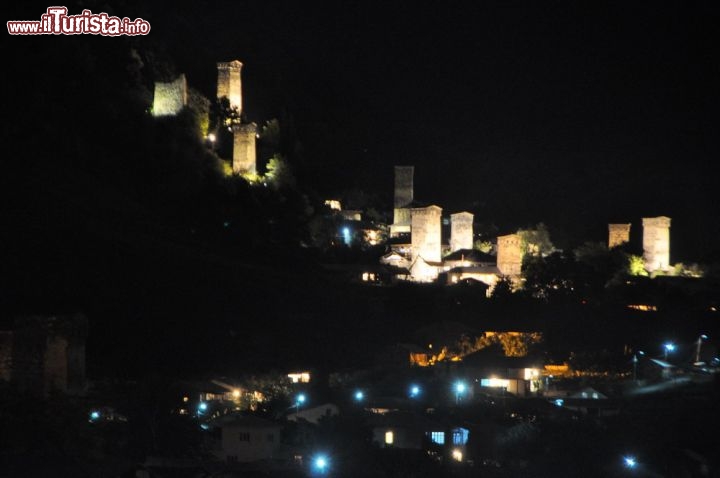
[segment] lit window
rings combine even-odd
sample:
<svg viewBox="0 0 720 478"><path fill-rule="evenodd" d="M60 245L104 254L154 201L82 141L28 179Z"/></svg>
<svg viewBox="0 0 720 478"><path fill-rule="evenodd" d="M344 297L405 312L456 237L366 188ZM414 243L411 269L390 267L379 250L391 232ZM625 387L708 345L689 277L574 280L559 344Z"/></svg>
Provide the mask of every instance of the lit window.
<svg viewBox="0 0 720 478"><path fill-rule="evenodd" d="M385 434L385 444L388 445L392 445L394 442L394 435L393 431L387 431Z"/></svg>
<svg viewBox="0 0 720 478"><path fill-rule="evenodd" d="M452 452L452 458L457 461L460 462L462 461L463 457L463 455L461 451L457 449L454 449Z"/></svg>
<svg viewBox="0 0 720 478"><path fill-rule="evenodd" d="M441 431L439 432L430 432L430 438L433 443L441 445L444 445L445 441L445 433Z"/></svg>
<svg viewBox="0 0 720 478"><path fill-rule="evenodd" d="M510 387L509 386L509 380L506 379L491 378L487 379L481 379L481 387L506 388Z"/></svg>
<svg viewBox="0 0 720 478"><path fill-rule="evenodd" d="M466 445L468 440L469 434L469 430L462 428L457 428L452 430L453 438L453 445Z"/></svg>

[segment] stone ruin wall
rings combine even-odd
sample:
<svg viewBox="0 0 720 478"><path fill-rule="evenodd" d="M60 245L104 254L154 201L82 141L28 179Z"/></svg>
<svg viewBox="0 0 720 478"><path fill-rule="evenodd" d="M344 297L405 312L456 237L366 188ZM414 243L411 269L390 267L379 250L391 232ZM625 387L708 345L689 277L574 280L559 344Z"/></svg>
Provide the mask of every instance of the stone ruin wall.
<svg viewBox="0 0 720 478"><path fill-rule="evenodd" d="M173 116L178 114L187 105L188 97L187 82L184 74L181 74L177 79L171 82L155 82L154 90L153 113L154 116Z"/></svg>
<svg viewBox="0 0 720 478"><path fill-rule="evenodd" d="M629 242L630 236L630 232L631 224L609 224L608 227L609 232L608 241L608 248L610 249L621 245Z"/></svg>

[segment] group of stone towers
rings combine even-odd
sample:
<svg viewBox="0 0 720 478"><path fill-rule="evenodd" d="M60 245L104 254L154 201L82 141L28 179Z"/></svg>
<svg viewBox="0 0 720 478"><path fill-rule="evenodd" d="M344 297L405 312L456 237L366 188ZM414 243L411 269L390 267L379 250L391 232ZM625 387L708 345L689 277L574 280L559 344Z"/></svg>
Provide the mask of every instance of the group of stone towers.
<svg viewBox="0 0 720 478"><path fill-rule="evenodd" d="M666 271L670 269L670 232L671 218L664 216L648 218L642 218L643 232L643 257L645 270L649 272ZM629 242L631 224L609 224L608 248L612 248L623 244Z"/></svg>
<svg viewBox="0 0 720 478"><path fill-rule="evenodd" d="M233 136L233 146L232 169L234 173L245 175L256 175L256 147L257 127L255 123L242 123L228 126L232 128ZM153 116L175 116L188 104L188 89L185 75L181 74L178 78L170 82L155 82L154 89ZM217 99L227 98L231 108L237 108L238 114L242 118L242 88L241 73L243 64L239 61L217 62L218 77L217 88Z"/></svg>
<svg viewBox="0 0 720 478"><path fill-rule="evenodd" d="M410 234L410 252L411 276L417 280L431 280L437 277L442 260L442 208L436 205L420 207L414 203L414 166L395 166L395 182L393 223L390 227L390 235L395 238ZM473 249L473 214L466 212L459 212L451 215L451 227L450 252L462 249Z"/></svg>
<svg viewBox="0 0 720 478"><path fill-rule="evenodd" d="M234 173L245 175L253 175L257 173L256 162L256 147L257 127L255 123L243 123L232 126L233 132L233 148L232 169ZM225 97L229 100L230 108L236 108L242 118L242 89L241 72L243 64L237 60L227 62L219 62L217 66L218 72L217 95L218 100Z"/></svg>

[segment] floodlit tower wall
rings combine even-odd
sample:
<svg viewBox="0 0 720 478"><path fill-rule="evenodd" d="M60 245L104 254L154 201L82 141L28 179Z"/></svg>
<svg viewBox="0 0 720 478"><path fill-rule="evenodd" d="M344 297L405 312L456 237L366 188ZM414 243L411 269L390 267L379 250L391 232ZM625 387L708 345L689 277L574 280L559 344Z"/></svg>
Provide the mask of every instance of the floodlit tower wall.
<svg viewBox="0 0 720 478"><path fill-rule="evenodd" d="M521 273L523 254L521 237L517 234L509 234L511 235L499 236L497 239L497 266L501 273L506 276L519 276Z"/></svg>
<svg viewBox="0 0 720 478"><path fill-rule="evenodd" d="M609 235L608 238L608 249L616 247L629 242L631 224L608 224Z"/></svg>
<svg viewBox="0 0 720 478"><path fill-rule="evenodd" d="M660 271L667 271L670 266L670 232L671 218L663 216L652 218L643 218L643 244L645 269L649 272Z"/></svg>
<svg viewBox="0 0 720 478"><path fill-rule="evenodd" d="M234 173L245 175L252 175L256 174L256 143L257 127L255 123L243 124L234 127L233 132L234 139L232 168Z"/></svg>
<svg viewBox="0 0 720 478"><path fill-rule="evenodd" d="M442 208L432 205L425 208L411 208L411 223L412 231L411 235L412 251L412 255L411 264L413 264L411 274L417 281L434 280L437 276L437 267L428 266L427 262L434 262L439 263L441 260L441 222Z"/></svg>
<svg viewBox="0 0 720 478"><path fill-rule="evenodd" d="M414 196L414 187L413 183L414 177L414 166L395 166L394 191L394 206L393 223L390 227L390 233L391 237L395 237L403 233L409 233L411 228L411 214L408 206L413 202Z"/></svg>
<svg viewBox="0 0 720 478"><path fill-rule="evenodd" d="M228 62L221 62L217 63L218 75L217 94L217 98L227 97L231 107L236 107L239 113L242 113L242 99L241 72L243 64L239 61L235 60Z"/></svg>
<svg viewBox="0 0 720 478"><path fill-rule="evenodd" d="M473 214L468 212L460 212L451 215L451 235L450 242L451 252L452 252L462 249L473 249Z"/></svg>
<svg viewBox="0 0 720 478"><path fill-rule="evenodd" d="M155 82L154 88L153 111L153 116L159 117L162 116L173 116L178 114L187 104L187 82L184 74L181 74L177 79L171 82Z"/></svg>

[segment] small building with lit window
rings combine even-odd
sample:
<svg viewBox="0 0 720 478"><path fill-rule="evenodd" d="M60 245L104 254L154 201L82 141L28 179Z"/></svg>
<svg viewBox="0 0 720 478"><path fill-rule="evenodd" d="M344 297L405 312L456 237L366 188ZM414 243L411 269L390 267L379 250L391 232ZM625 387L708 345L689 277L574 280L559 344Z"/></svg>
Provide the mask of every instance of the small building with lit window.
<svg viewBox="0 0 720 478"><path fill-rule="evenodd" d="M408 450L420 450L427 449L432 443L443 446L445 442L446 427L442 424L418 414L398 411L370 417L370 425L372 429L374 443L382 448L392 448Z"/></svg>
<svg viewBox="0 0 720 478"><path fill-rule="evenodd" d="M462 367L466 376L473 377L477 386L494 392L507 393L520 397L535 396L543 387L542 372L542 359L530 356L522 357L514 357L496 356L479 351L463 358Z"/></svg>

